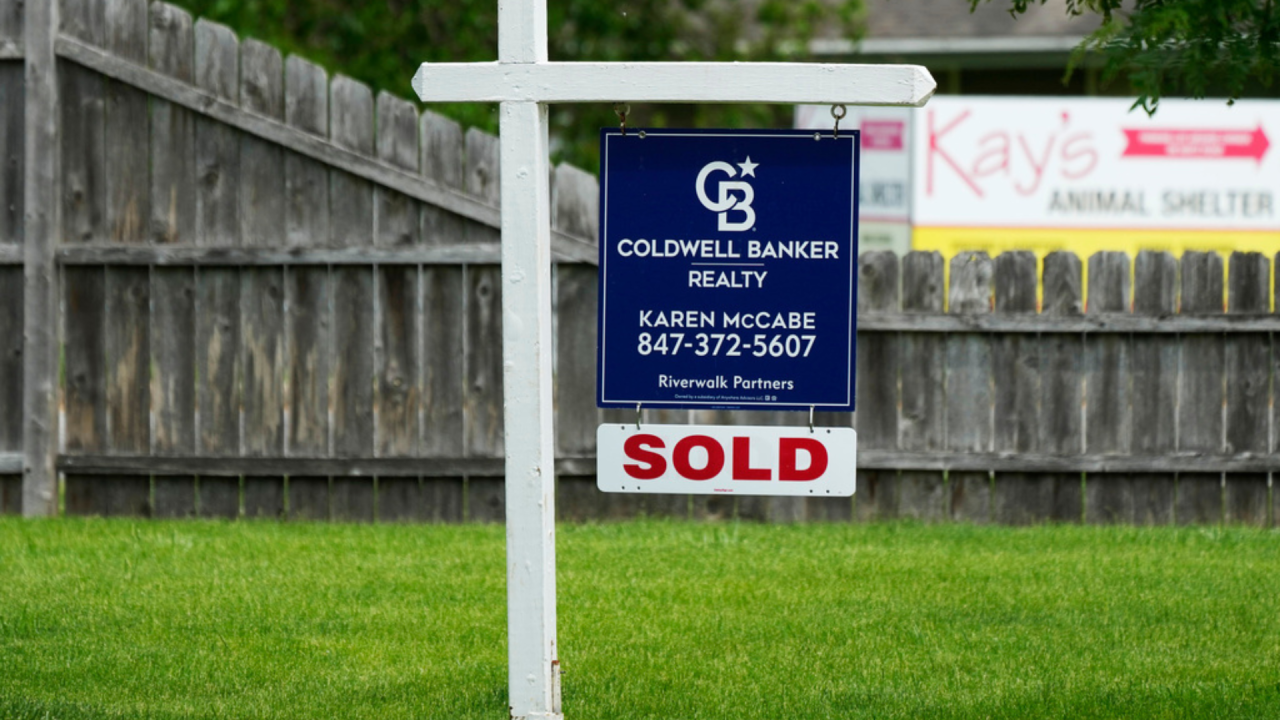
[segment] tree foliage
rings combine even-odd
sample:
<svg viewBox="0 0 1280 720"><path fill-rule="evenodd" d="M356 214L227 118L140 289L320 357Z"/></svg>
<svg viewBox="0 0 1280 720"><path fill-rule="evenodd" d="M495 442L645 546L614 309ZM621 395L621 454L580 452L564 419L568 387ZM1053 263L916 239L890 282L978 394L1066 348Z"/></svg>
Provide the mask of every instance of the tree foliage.
<svg viewBox="0 0 1280 720"><path fill-rule="evenodd" d="M409 82L421 62L492 61L497 55L497 0L390 0L374 3L345 0L174 0L194 14L227 24L243 36L252 36L344 74L403 97L413 97ZM753 61L804 58L809 39L821 31L841 37L860 36L863 0L551 0L547 6L549 55L552 60L575 61ZM628 125L770 125L790 121L789 111L765 106L635 106ZM593 170L597 165L597 127L618 123L611 106L556 106L552 108L553 144L559 157ZM497 130L496 107L479 105L439 105L433 109L492 132ZM626 87L618 87L618 101L627 101Z"/></svg>
<svg viewBox="0 0 1280 720"><path fill-rule="evenodd" d="M1199 98L1218 93L1234 101L1254 84L1270 88L1280 67L1280 4L1275 0L1066 0L1067 12L1073 15L1096 14L1102 18L1102 25L1081 43L1070 62L1074 68L1088 55L1099 56L1104 64L1104 79L1119 77L1129 80L1137 99L1135 104L1153 113L1162 95L1179 95ZM1011 12L1015 17L1037 3L1043 5L1047 0L1011 0ZM986 0L969 0L972 8Z"/></svg>

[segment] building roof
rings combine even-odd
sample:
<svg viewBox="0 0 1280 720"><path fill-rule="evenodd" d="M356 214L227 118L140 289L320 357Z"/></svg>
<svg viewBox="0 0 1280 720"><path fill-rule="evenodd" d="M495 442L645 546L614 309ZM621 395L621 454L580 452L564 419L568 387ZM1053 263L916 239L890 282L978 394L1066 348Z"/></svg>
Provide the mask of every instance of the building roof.
<svg viewBox="0 0 1280 720"><path fill-rule="evenodd" d="M1026 13L1015 18L1009 13L1010 0L986 0L971 13L968 0L867 0L867 33L861 41L833 37L814 40L812 48L817 55L854 55L872 59L895 60L950 57L967 65L977 57L1018 55L1043 58L1059 65L1081 39L1096 28L1100 21L1097 15L1070 16L1065 0L1048 0L1045 4L1031 3Z"/></svg>

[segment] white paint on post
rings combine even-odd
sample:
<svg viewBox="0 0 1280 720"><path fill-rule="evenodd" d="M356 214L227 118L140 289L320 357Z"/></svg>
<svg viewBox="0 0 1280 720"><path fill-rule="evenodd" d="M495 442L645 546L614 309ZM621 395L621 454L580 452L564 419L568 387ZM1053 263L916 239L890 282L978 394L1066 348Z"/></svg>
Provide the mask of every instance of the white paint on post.
<svg viewBox="0 0 1280 720"><path fill-rule="evenodd" d="M532 98L518 101L506 100L500 106L501 224L504 393L506 529L507 538L508 678L511 717L561 719L556 632L555 493L552 377L551 236L547 106ZM508 67L532 66L547 61L545 0L499 0L499 60Z"/></svg>
<svg viewBox="0 0 1280 720"><path fill-rule="evenodd" d="M819 103L891 106L921 106L931 97L936 84L925 67L908 65L847 65L804 63L664 63L550 62L514 65L504 62L490 63L423 63L412 81L417 94L439 101L472 102L531 101L542 102L600 102L631 101L683 103L720 103L753 102L792 104Z"/></svg>
<svg viewBox="0 0 1280 720"><path fill-rule="evenodd" d="M501 153L504 398L505 406L509 669L510 702L514 718L560 718L557 669L554 498L550 210L547 107L533 102L505 102L500 108Z"/></svg>

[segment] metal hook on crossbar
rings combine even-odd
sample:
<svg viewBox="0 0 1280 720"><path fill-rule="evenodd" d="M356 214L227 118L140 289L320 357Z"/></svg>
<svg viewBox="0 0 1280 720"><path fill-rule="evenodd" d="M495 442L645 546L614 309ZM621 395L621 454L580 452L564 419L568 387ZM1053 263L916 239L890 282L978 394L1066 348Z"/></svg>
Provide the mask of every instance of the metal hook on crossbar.
<svg viewBox="0 0 1280 720"><path fill-rule="evenodd" d="M636 409L636 429L639 430L641 429L641 405L638 401Z"/></svg>
<svg viewBox="0 0 1280 720"><path fill-rule="evenodd" d="M630 108L629 104L620 102L614 104L614 112L619 118L621 135L626 136L626 117L630 112Z"/></svg>
<svg viewBox="0 0 1280 720"><path fill-rule="evenodd" d="M815 406L811 405L809 412L809 428L812 435L814 432L814 410Z"/></svg>
<svg viewBox="0 0 1280 720"><path fill-rule="evenodd" d="M833 139L837 139L839 136L838 134L840 121L846 116L847 112L846 106L842 104L838 104L831 107L831 114L834 119L833 135Z"/></svg>

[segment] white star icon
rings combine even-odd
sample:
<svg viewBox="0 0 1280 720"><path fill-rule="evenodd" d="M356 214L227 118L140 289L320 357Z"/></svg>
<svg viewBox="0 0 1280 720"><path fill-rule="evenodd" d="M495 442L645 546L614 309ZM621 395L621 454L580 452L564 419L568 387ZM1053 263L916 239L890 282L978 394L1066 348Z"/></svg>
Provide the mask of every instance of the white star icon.
<svg viewBox="0 0 1280 720"><path fill-rule="evenodd" d="M750 176L755 177L754 171L758 164L751 161L750 156L747 155L746 162L736 164L742 169L742 177Z"/></svg>

